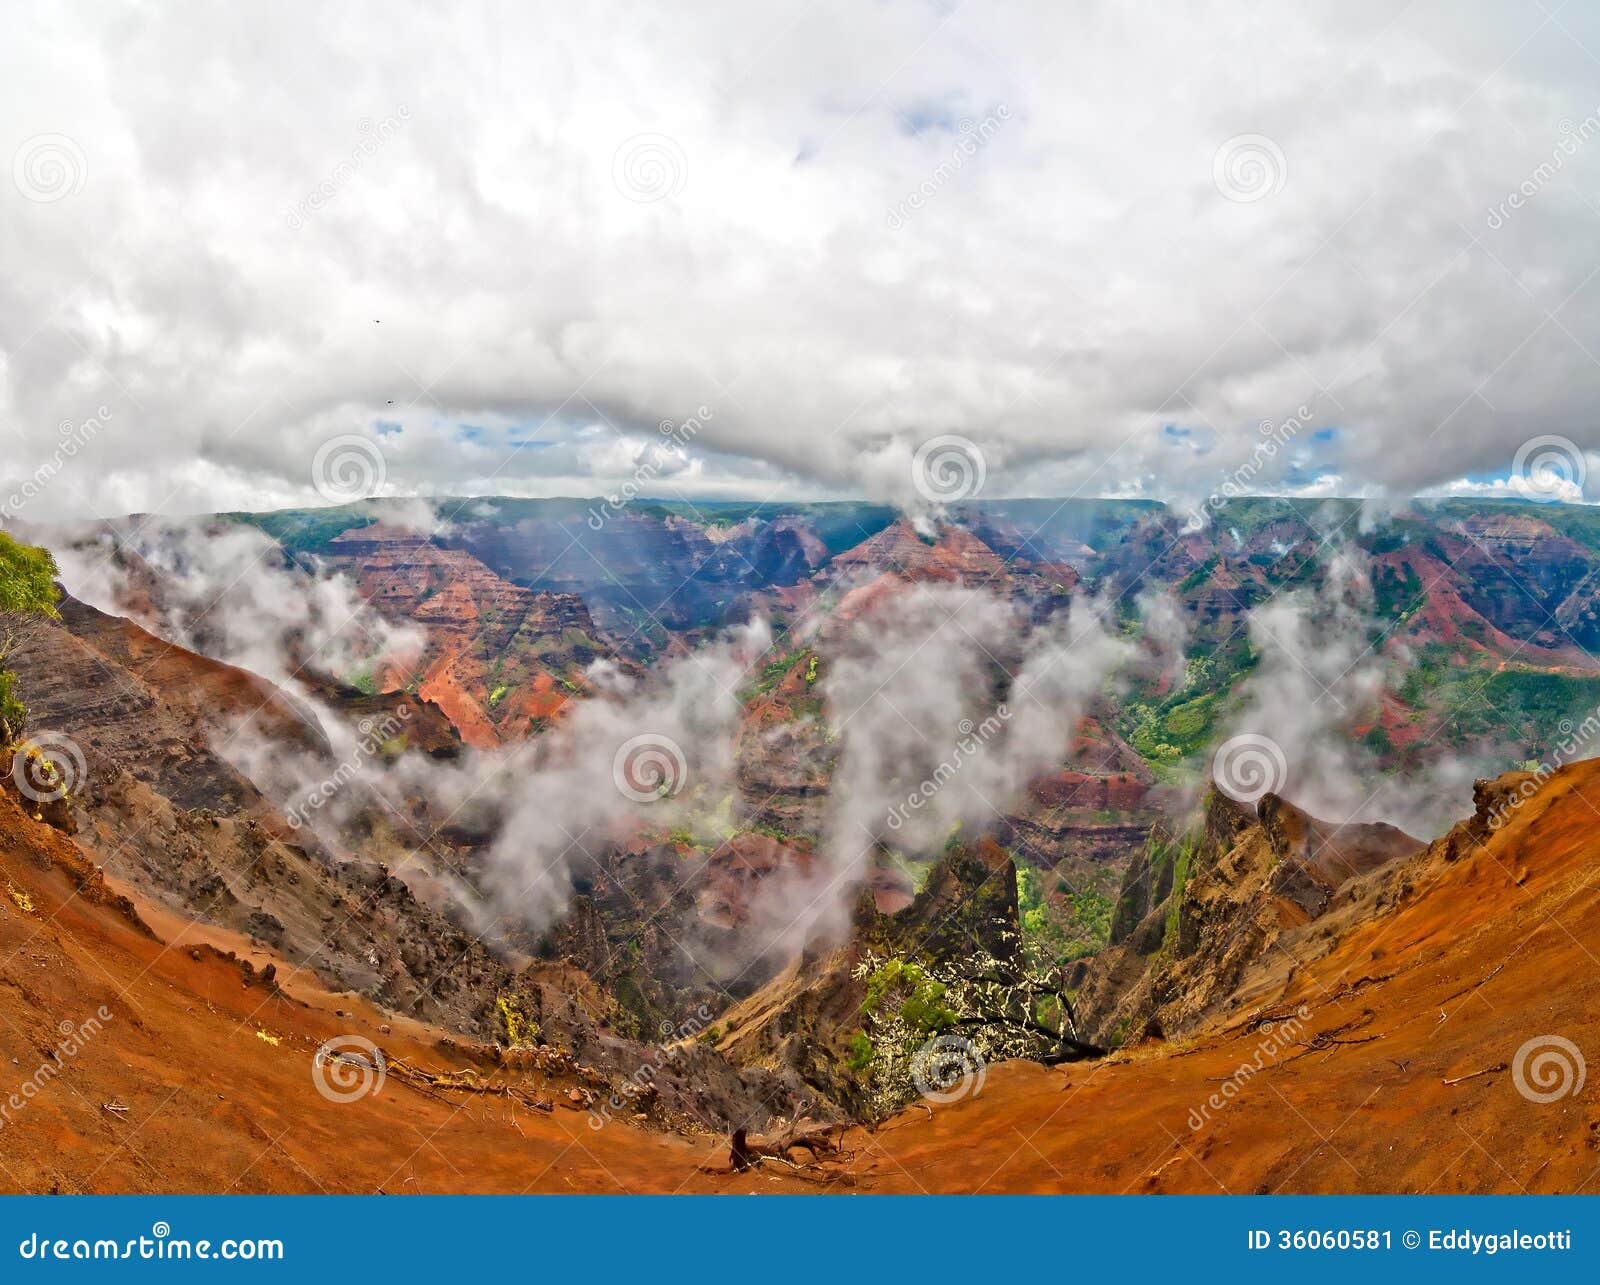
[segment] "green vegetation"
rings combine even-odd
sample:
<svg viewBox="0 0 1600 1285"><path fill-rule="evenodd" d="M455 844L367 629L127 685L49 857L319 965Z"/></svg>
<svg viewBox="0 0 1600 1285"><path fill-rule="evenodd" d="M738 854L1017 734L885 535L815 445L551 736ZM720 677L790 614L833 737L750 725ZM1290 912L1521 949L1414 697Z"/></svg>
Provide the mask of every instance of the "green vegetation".
<svg viewBox="0 0 1600 1285"><path fill-rule="evenodd" d="M1558 726L1564 718L1580 722L1600 706L1600 677L1584 677L1533 670L1504 669L1492 674L1484 685L1483 694L1489 705L1512 723L1540 729L1548 737L1556 739Z"/></svg>
<svg viewBox="0 0 1600 1285"><path fill-rule="evenodd" d="M10 745L20 738L26 723L26 708L16 696L14 690L14 676L10 671L0 669L0 748Z"/></svg>
<svg viewBox="0 0 1600 1285"><path fill-rule="evenodd" d="M762 835L775 841L790 846L799 846L811 840L811 836L792 833L779 826L766 822L757 822L739 826L732 834L745 833L753 833Z"/></svg>
<svg viewBox="0 0 1600 1285"><path fill-rule="evenodd" d="M859 1011L866 1017L886 1016L885 1009L892 1009L909 1030L910 1034L919 1041L945 1030L956 1021L957 1014L943 1002L949 987L930 976L918 963L894 959L885 963L868 977L865 998Z"/></svg>
<svg viewBox="0 0 1600 1285"><path fill-rule="evenodd" d="M911 885L914 893L922 890L936 863L931 860L914 860L898 849L889 849L884 853L890 865L907 878Z"/></svg>
<svg viewBox="0 0 1600 1285"><path fill-rule="evenodd" d="M765 694L773 690L792 669L805 652L795 651L783 655L764 666L757 675L754 681L743 695L743 699L748 700L756 696ZM811 653L813 666L816 662L815 653Z"/></svg>
<svg viewBox="0 0 1600 1285"><path fill-rule="evenodd" d="M1044 873L1030 865L1017 861L1019 914L1025 952L1032 967L1046 969L1094 953L1103 948L1109 938L1111 919L1115 903L1111 897L1091 889L1076 891L1063 879L1057 879L1054 885L1055 899L1046 894Z"/></svg>
<svg viewBox="0 0 1600 1285"><path fill-rule="evenodd" d="M0 612L22 611L53 617L57 614L55 580L58 571L52 556L47 550L18 543L0 531Z"/></svg>
<svg viewBox="0 0 1600 1285"><path fill-rule="evenodd" d="M1162 952L1169 952L1176 947L1184 893L1196 844L1188 841L1182 841L1169 851L1169 858L1172 862L1172 891L1163 933Z"/></svg>
<svg viewBox="0 0 1600 1285"><path fill-rule="evenodd" d="M1425 597L1425 588L1421 580L1408 564L1398 571L1390 566L1384 565L1376 568L1373 584L1376 614L1382 619L1405 621L1422 604Z"/></svg>
<svg viewBox="0 0 1600 1285"><path fill-rule="evenodd" d="M1208 580L1219 564L1220 558L1214 555L1196 567L1174 586L1175 592L1181 595L1197 588Z"/></svg>
<svg viewBox="0 0 1600 1285"><path fill-rule="evenodd" d="M57 616L55 578L58 573L53 557L44 549L21 544L0 531L0 612L19 612L51 617ZM14 692L14 676L4 665L14 640L8 636L0 636L0 746L9 745L21 738L26 724L26 709Z"/></svg>
<svg viewBox="0 0 1600 1285"><path fill-rule="evenodd" d="M1257 660L1242 638L1218 652L1188 658L1184 679L1164 695L1152 693L1142 700L1130 699L1119 712L1119 730L1132 747L1163 776L1172 776L1171 769L1203 752L1212 744L1226 710L1227 697Z"/></svg>
<svg viewBox="0 0 1600 1285"><path fill-rule="evenodd" d="M278 542L292 555L302 555L322 551L335 538L346 531L371 525L377 521L364 504L317 509L287 510L265 514L231 513L220 515L228 520L256 527Z"/></svg>

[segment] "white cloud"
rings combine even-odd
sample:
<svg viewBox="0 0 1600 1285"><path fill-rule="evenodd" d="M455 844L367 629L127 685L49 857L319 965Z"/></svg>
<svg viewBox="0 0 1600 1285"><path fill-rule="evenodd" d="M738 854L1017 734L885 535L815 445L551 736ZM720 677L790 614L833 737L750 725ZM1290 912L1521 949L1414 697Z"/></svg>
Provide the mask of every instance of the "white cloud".
<svg viewBox="0 0 1600 1285"><path fill-rule="evenodd" d="M73 140L83 167L52 201L38 174L0 185L0 484L28 477L54 447L58 423L113 409L108 428L30 504L27 516L316 504L310 462L323 440L386 423L387 491L597 494L626 479L592 470L571 450L571 429L592 422L626 438L714 406L681 484L703 494L901 493L897 463L930 435L960 432L989 459L987 493L1202 494L1249 456L1258 425L1307 404L1341 433L1336 474L1347 491L1401 493L1504 472L1521 442L1543 433L1582 439L1597 387L1600 298L1591 249L1600 137L1540 169L1594 114L1600 11L1366 2L1269 7L967 6L889 4L617 6L459 12L400 6L122 9L82 3L13 14L0 55L0 161L47 134ZM1269 138L1284 158L1261 200L1229 199L1213 181L1219 148L1245 134ZM952 168L954 151L1003 106L1005 121ZM1168 423L1204 431L1205 453L1164 433ZM553 447L516 446L554 426L567 434ZM910 192L932 192L907 218L890 218ZM638 135L668 138L639 159Z"/></svg>

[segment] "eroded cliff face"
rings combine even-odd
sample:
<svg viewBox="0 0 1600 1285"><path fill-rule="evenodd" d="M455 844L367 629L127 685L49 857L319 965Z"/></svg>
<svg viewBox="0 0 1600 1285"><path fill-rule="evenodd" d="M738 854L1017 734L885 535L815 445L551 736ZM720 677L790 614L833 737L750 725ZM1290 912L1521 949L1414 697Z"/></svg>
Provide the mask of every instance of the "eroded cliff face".
<svg viewBox="0 0 1600 1285"><path fill-rule="evenodd" d="M1074 968L1075 1007L1086 1038L1113 1047L1150 1037L1174 1039L1270 987L1282 972L1322 953L1338 925L1377 911L1392 899L1395 881L1406 879L1428 855L1470 840L1470 825L1431 846L1385 823L1332 824L1319 820L1276 794L1265 794L1252 809L1213 788L1206 797L1201 827L1180 838L1158 828L1141 858L1128 871L1114 912L1109 948ZM1481 802L1476 827L1487 825Z"/></svg>
<svg viewBox="0 0 1600 1285"><path fill-rule="evenodd" d="M781 904L775 889L787 883L799 888L812 871L810 847L788 844L749 830L705 849L668 835L641 835L612 845L580 865L568 914L531 948L537 956L571 961L617 998L616 1030L646 1040L703 1007L716 1014L762 986L789 958L791 944L774 915Z"/></svg>
<svg viewBox="0 0 1600 1285"><path fill-rule="evenodd" d="M59 622L35 618L18 624L20 642L9 659L28 700L35 736L65 735L84 758L67 803L81 845L97 854L108 874L174 915L226 928L345 989L366 994L393 1009L487 1036L495 1030L494 998L510 985L510 974L469 931L425 903L379 860L337 853L307 828L291 824L281 807L230 761L244 738L304 761L306 772L331 779L339 767L317 715L267 680L154 637L133 623L63 597ZM418 727L425 741L443 736L444 720L406 695L371 698L347 690L353 709L325 706L330 718L392 717L397 728ZM396 840L388 845L397 857L407 849ZM368 850L385 851L381 838Z"/></svg>
<svg viewBox="0 0 1600 1285"><path fill-rule="evenodd" d="M592 662L613 653L601 637L582 598L572 594L530 590L503 579L466 550L449 547L424 534L378 524L343 533L327 545L327 562L351 574L360 593L388 618L421 626L425 642L419 655L395 658L378 677L380 687L410 690L441 707L466 743L480 749L519 741L550 726L571 698L589 690L584 672Z"/></svg>
<svg viewBox="0 0 1600 1285"><path fill-rule="evenodd" d="M751 952L741 939L756 886L805 858L759 835L740 836L711 854L698 878L682 884L692 856L640 846L615 853L620 873L607 903L598 882L576 898L556 959L534 960L467 915L436 877L464 855L431 826L425 799L403 816L373 798L326 842L310 827L292 825L281 806L224 756L245 728L261 750L294 757L304 771L334 779L339 767L320 720L373 721L399 729L389 754L454 755L460 748L441 712L407 692L368 694L324 683L318 712L263 679L156 638L133 624L64 599L61 619L18 622L21 640L9 659L30 702L35 732L67 737L85 756L68 795L39 804L21 793L0 754L0 810L74 836L73 876L97 899L124 906L142 931L189 952L198 943L273 963L246 973L246 982L274 995L283 987L343 993L487 1050L534 1042L582 1082L583 1104L602 1103L647 1066L650 1091L627 1098L627 1116L715 1131L738 1121L756 1129L801 1109L799 1084L756 1068L738 1069L694 1038L708 1024L697 996L726 1003L722 987ZM614 935L608 939L597 904L610 904ZM625 1005L633 979L649 1002ZM654 938L644 903L664 916ZM706 961L717 958L728 975L707 976ZM645 953L631 946L648 936L654 947ZM810 1110L825 1116L834 1108L819 1101Z"/></svg>
<svg viewBox="0 0 1600 1285"><path fill-rule="evenodd" d="M1059 975L1029 967L1019 922L1016 868L1009 853L990 840L954 845L935 866L922 889L901 909L885 914L870 883L861 884L844 941L816 940L767 984L718 1018L718 1049L738 1065L780 1068L806 1084L819 1097L865 1119L880 1119L905 1104L939 1077L941 1062L974 1065L1015 1057L1057 1062L1095 1052L1073 1037Z"/></svg>

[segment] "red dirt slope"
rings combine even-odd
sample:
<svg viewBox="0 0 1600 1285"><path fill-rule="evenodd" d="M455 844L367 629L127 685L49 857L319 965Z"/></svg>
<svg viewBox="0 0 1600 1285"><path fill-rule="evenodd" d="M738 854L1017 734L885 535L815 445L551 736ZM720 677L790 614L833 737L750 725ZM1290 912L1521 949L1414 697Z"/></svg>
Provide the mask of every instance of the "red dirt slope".
<svg viewBox="0 0 1600 1285"><path fill-rule="evenodd" d="M911 1109L876 1132L852 1131L856 1189L883 1191L1593 1191L1600 1157L1600 1108L1592 1082L1544 1104L1528 1100L1512 1080L1527 1041L1558 1035L1592 1056L1600 1047L1600 762L1566 768L1484 842L1438 844L1406 867L1410 884L1396 909L1356 923L1311 965L1285 958L1259 1006L1178 1045L1149 1043L1104 1061L1049 1070L1027 1062L991 1067L980 1093L950 1105ZM582 1079L532 1070L508 1072L480 1051L440 1047L432 1032L333 994L278 961L275 980L199 945L239 948L214 930L191 930L170 946L139 927L66 838L31 820L0 791L0 1067L10 1066L8 1092L34 1091L0 1117L0 1189L33 1191L737 1191L817 1190L771 1170L724 1177L701 1167L726 1163L726 1144L643 1131L624 1118L591 1130L587 1111L562 1106ZM392 1075L380 1093L345 1105L325 1101L311 1085L311 1053L324 1039L352 1032L381 1043L390 1056L438 1070L476 1062L485 1076L556 1103L548 1114L495 1095L415 1089ZM62 1023L81 1025L103 1004L114 1016L75 1053L62 1054ZM178 925L151 917L151 929L171 939Z"/></svg>
<svg viewBox="0 0 1600 1285"><path fill-rule="evenodd" d="M1355 926L1329 954L1303 969L1293 958L1280 960L1281 988L1270 1000L1190 1042L1144 1045L1108 1061L1053 1070L1018 1062L991 1069L981 1093L933 1113L912 1110L881 1131L864 1171L885 1191L1334 1192L1572 1192L1600 1190L1600 1104L1592 1081L1542 1104L1520 1093L1512 1072L1520 1066L1532 1090L1540 1089L1537 1054L1552 1035L1569 1041L1589 1060L1600 1057L1600 760L1562 770L1498 832L1449 861L1442 841L1414 863L1413 890L1397 911Z"/></svg>

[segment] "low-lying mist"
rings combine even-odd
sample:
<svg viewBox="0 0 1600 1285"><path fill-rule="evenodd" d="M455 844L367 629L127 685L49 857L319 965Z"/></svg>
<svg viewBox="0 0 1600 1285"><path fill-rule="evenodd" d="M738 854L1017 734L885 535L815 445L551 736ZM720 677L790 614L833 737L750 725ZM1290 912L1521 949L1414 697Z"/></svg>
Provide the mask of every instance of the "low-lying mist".
<svg viewBox="0 0 1600 1285"><path fill-rule="evenodd" d="M809 752L824 765L827 782L811 858L765 880L750 911L750 952L765 956L842 934L861 884L886 851L928 860L956 833L971 838L1021 808L1029 784L1064 765L1081 724L1133 681L1181 692L1189 639L1184 616L1170 594L1146 593L1128 610L1080 594L1051 616L984 588L905 583L799 625L776 643L764 620L730 629L688 654L664 658L645 673L600 660L589 670L589 693L570 702L548 730L524 744L436 759L404 753L405 717L352 724L301 680L308 670L346 679L422 653L419 631L384 620L345 577L299 566L257 529L212 521L94 527L55 544L66 588L93 606L134 617L160 635L278 682L321 723L326 751L283 745L252 722L228 729L215 746L337 858L360 854L374 816L398 843L383 854L431 897L453 899L485 934L509 923L537 935L566 913L575 878L640 834L690 836L699 847L685 859L685 879L762 807L740 780L738 753L753 677L780 655L815 649L814 701L794 711L783 752ZM1258 662L1232 699L1200 764L1212 769L1215 746L1267 742L1261 777L1218 762L1219 785L1242 798L1258 797L1262 783L1328 821L1384 820L1428 838L1459 814L1465 784L1493 764L1439 754L1424 780L1386 775L1355 732L1381 718L1383 694L1409 656L1375 627L1369 576L1357 555L1335 548L1318 588L1284 593L1250 611L1246 625ZM435 861L429 836L449 827L483 836L471 870L461 877ZM1197 790L1172 789L1175 806L1193 805Z"/></svg>

